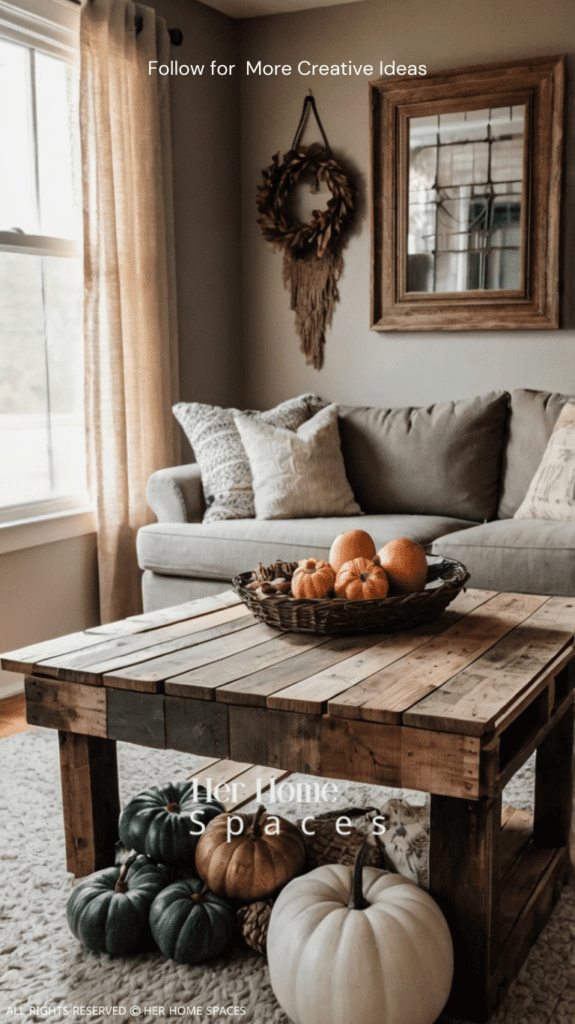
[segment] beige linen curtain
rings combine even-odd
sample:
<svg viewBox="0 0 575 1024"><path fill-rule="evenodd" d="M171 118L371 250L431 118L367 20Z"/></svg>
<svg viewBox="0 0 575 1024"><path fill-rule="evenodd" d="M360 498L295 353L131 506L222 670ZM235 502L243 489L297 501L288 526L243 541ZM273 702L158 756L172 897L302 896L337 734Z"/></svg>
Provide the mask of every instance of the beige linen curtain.
<svg viewBox="0 0 575 1024"><path fill-rule="evenodd" d="M101 620L106 623L141 610L140 579L135 550L136 530L153 519L146 503L146 484L151 472L177 462L171 406L176 399L177 343L168 76L148 75L148 62L170 63L169 38L165 23L150 8L125 0L87 0L81 14L80 107L84 217L85 313L85 389L89 482L97 512ZM142 30L136 33L135 17L141 18Z"/></svg>

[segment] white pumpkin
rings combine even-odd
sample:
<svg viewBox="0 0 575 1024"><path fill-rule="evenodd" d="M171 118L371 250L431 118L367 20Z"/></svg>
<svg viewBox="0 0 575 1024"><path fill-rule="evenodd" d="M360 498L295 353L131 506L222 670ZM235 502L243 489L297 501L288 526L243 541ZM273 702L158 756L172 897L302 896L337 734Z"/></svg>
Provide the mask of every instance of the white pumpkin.
<svg viewBox="0 0 575 1024"><path fill-rule="evenodd" d="M433 1024L447 1002L453 977L453 949L450 933L443 914L431 896L403 876L368 867L362 869L363 855L354 866L325 865L291 881L281 892L273 908L267 938L267 950L272 988L281 1006L295 1024Z"/></svg>

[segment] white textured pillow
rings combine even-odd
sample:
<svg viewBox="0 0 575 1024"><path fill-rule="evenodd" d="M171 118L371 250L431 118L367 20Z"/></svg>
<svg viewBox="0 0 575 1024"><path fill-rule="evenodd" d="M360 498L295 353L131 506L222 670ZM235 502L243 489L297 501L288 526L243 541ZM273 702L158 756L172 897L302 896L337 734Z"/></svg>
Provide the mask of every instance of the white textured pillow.
<svg viewBox="0 0 575 1024"><path fill-rule="evenodd" d="M203 518L204 522L254 517L255 513L250 464L233 418L241 411L197 403L179 403L173 407L173 413L185 432L200 468L204 496L207 507ZM266 412L248 411L240 415L294 431L326 404L315 394L305 394L286 401Z"/></svg>
<svg viewBox="0 0 575 1024"><path fill-rule="evenodd" d="M257 519L278 519L323 516L328 517L361 513L346 476L339 435L337 406L331 405L323 409L293 432L240 414L234 418L249 459L252 472L256 514Z"/></svg>
<svg viewBox="0 0 575 1024"><path fill-rule="evenodd" d="M517 519L536 519L570 521L575 521L575 404L566 404L563 409L555 425L540 464L532 480L526 495L513 517Z"/></svg>

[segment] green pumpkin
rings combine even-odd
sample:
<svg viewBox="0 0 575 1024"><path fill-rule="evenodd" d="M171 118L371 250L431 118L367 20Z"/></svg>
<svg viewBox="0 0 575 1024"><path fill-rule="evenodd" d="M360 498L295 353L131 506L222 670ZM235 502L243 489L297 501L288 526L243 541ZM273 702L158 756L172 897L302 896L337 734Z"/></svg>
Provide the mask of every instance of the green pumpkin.
<svg viewBox="0 0 575 1024"><path fill-rule="evenodd" d="M111 955L122 955L150 947L149 909L154 899L170 881L170 869L152 864L146 856L129 857L122 867L110 867L93 874L74 889L69 898L66 909L68 923L72 932L89 952L105 952Z"/></svg>
<svg viewBox="0 0 575 1024"><path fill-rule="evenodd" d="M195 964L218 954L228 943L233 933L235 924L235 914L226 900L212 893L202 881L196 878L189 878L172 883L155 898L150 909L149 921L153 937L161 952L168 958L180 963Z"/></svg>
<svg viewBox="0 0 575 1024"><path fill-rule="evenodd" d="M196 845L200 837L199 826L191 821L191 815L195 813L195 821L204 823L204 827L216 816L226 811L225 805L214 799L208 802L206 789L191 782L182 782L152 788L134 797L122 811L119 823L119 835L125 847L145 854L153 860L165 864L193 868Z"/></svg>

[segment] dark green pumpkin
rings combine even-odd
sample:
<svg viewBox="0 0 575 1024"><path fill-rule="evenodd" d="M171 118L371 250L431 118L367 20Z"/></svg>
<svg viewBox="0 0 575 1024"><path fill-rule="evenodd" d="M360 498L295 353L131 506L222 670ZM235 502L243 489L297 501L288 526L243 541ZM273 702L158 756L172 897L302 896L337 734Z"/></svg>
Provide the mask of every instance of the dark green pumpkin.
<svg viewBox="0 0 575 1024"><path fill-rule="evenodd" d="M139 794L130 801L121 813L119 824L119 835L125 847L145 854L156 862L193 869L195 849L200 836L197 825L191 822L191 814L205 826L216 816L226 811L225 805L214 799L208 802L206 789L202 786L195 787L192 782L169 783L161 787L155 787Z"/></svg>
<svg viewBox="0 0 575 1024"><path fill-rule="evenodd" d="M149 909L154 899L170 881L170 869L152 864L147 857L141 855L128 859L123 867L111 867L93 874L74 889L69 898L66 909L68 923L72 932L82 943L86 949L92 952L105 952L111 955L122 955L150 947Z"/></svg>
<svg viewBox="0 0 575 1024"><path fill-rule="evenodd" d="M168 958L181 963L194 964L215 956L227 945L233 933L235 924L235 914L226 900L212 893L202 881L196 878L189 878L172 883L155 898L150 909L149 919L153 938L162 953Z"/></svg>

